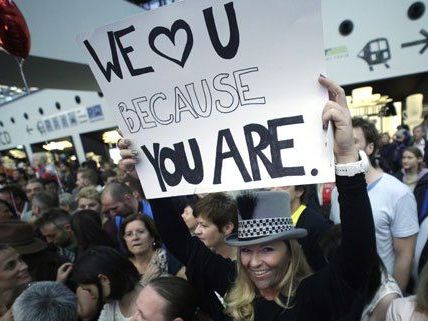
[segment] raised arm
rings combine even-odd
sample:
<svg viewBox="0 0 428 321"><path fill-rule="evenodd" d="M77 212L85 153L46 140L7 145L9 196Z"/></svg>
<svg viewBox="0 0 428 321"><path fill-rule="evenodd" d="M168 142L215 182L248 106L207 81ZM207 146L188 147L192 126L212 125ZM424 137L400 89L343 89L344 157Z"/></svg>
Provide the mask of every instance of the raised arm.
<svg viewBox="0 0 428 321"><path fill-rule="evenodd" d="M368 197L364 173L350 177L344 176L336 176L336 184L338 189L342 228L342 243L338 253L337 267L341 276L347 284L356 289L367 280L367 276L376 260L376 246L374 226L370 202ZM329 90L329 100L323 112L323 122L333 121L334 130L334 152L337 164L345 164L354 163L359 160L358 151L354 141L351 115L346 103L346 97L343 89L330 80L320 77L319 82Z"/></svg>

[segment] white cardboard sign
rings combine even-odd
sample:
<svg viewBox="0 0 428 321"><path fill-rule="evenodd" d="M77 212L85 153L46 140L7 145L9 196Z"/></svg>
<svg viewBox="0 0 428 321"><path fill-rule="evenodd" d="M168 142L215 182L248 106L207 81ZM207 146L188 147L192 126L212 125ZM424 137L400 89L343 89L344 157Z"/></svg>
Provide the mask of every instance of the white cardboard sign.
<svg viewBox="0 0 428 321"><path fill-rule="evenodd" d="M321 120L322 109L327 99L326 91L318 84L317 78L325 69L320 0L270 0L262 3L248 0L221 1L201 0L187 0L169 5L153 11L143 13L79 36L79 41L88 58L89 64L108 102L115 113L117 122L124 135L131 139L142 160L137 168L146 196L150 198L198 193L325 182L334 180L333 158Z"/></svg>

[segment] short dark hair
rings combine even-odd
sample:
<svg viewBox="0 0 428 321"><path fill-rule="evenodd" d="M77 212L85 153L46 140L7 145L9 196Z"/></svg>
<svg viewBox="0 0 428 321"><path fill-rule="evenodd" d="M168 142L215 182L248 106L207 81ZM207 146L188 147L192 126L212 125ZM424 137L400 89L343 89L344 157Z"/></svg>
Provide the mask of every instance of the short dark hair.
<svg viewBox="0 0 428 321"><path fill-rule="evenodd" d="M180 318L186 321L200 320L199 309L199 298L197 293L191 285L185 280L181 278L173 276L168 277L162 277L151 280L148 284L154 291L166 301L166 305L163 314L165 320L173 320L177 318Z"/></svg>
<svg viewBox="0 0 428 321"><path fill-rule="evenodd" d="M353 128L360 128L363 132L366 143L367 144L373 143L373 152L369 157L370 161L372 165L373 166L377 167L376 160L375 162L377 152L379 148L379 142L380 136L374 124L368 120L360 117L353 117L352 120L352 124Z"/></svg>
<svg viewBox="0 0 428 321"><path fill-rule="evenodd" d="M98 182L98 173L94 170L90 168L83 168L78 170L78 173L80 173L83 179L87 179L91 185L95 185L96 186Z"/></svg>
<svg viewBox="0 0 428 321"><path fill-rule="evenodd" d="M126 294L132 291L139 281L141 276L136 268L128 258L113 248L104 246L96 246L90 248L79 257L74 264L71 274L71 280L77 284L92 284L97 286L99 293L99 306L101 306L106 302L102 302L103 293L99 277L100 273L109 279L111 289L109 299L115 300L119 300Z"/></svg>
<svg viewBox="0 0 428 321"><path fill-rule="evenodd" d="M229 223L233 223L234 227L234 231L236 230L238 225L237 212L238 212L236 202L231 197L224 193L212 193L198 200L195 204L193 208L193 213L195 217L201 216L210 220L215 224L220 231L225 226Z"/></svg>
<svg viewBox="0 0 428 321"><path fill-rule="evenodd" d="M142 222L149 233L151 237L153 237L155 243L153 247L155 249L159 249L162 245L161 238L159 233L154 222L151 218L144 214L132 214L124 219L121 225L120 232L120 240L123 246L126 250L128 255L131 255L124 241L124 237L126 226L131 222L138 220Z"/></svg>
<svg viewBox="0 0 428 321"><path fill-rule="evenodd" d="M71 222L71 218L70 214L66 211L62 209L58 208L53 208L43 213L43 215L36 222L37 227L41 227L48 224L52 223L53 224L58 228L63 229L66 224L70 224Z"/></svg>
<svg viewBox="0 0 428 321"><path fill-rule="evenodd" d="M117 173L113 170L105 170L100 174L101 180L102 180L104 184L106 184L109 177L116 177L117 175Z"/></svg>
<svg viewBox="0 0 428 321"><path fill-rule="evenodd" d="M37 203L38 207L39 205L43 212L44 211L54 208L59 206L59 198L57 194L55 194L45 191L41 191L34 194L32 201L33 203Z"/></svg>

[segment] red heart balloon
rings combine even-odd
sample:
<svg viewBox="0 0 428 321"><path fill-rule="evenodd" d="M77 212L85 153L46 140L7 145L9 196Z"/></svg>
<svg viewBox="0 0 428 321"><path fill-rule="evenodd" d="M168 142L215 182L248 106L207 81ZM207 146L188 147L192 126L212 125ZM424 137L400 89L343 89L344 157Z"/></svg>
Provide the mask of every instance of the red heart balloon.
<svg viewBox="0 0 428 321"><path fill-rule="evenodd" d="M0 46L4 48L8 52L13 55L24 59L28 57L30 49L30 35L28 27L24 18L20 10L12 0L0 0Z"/></svg>

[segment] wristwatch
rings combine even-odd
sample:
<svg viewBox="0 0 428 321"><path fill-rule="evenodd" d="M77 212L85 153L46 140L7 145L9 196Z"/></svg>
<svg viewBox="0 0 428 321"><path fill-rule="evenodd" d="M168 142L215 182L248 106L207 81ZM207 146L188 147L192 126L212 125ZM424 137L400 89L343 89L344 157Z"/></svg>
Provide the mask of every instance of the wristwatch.
<svg viewBox="0 0 428 321"><path fill-rule="evenodd" d="M365 173L368 171L369 167L369 160L365 152L361 150L359 150L359 152L360 160L356 162L344 164L335 164L335 171L336 175L341 176L346 176L350 177L360 173Z"/></svg>

